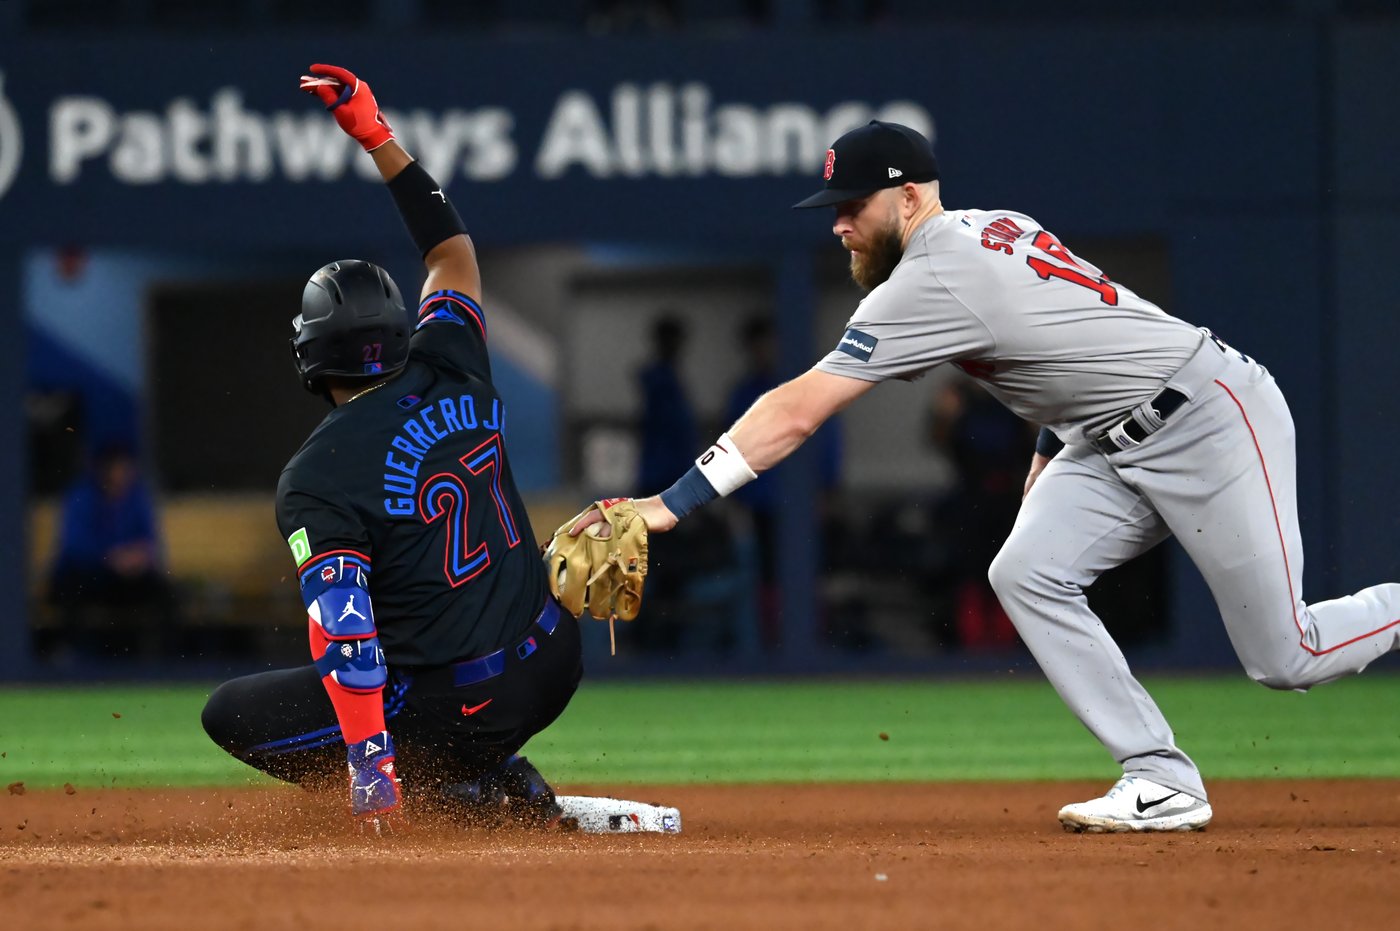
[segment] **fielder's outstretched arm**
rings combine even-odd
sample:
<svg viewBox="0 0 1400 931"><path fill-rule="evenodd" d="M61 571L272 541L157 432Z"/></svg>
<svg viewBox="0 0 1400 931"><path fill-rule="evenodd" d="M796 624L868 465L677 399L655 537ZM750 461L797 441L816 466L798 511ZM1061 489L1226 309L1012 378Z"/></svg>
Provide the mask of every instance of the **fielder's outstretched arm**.
<svg viewBox="0 0 1400 931"><path fill-rule="evenodd" d="M728 431L754 473L761 473L775 466L793 452L828 420L878 383L833 374L814 368L762 395Z"/></svg>
<svg viewBox="0 0 1400 931"><path fill-rule="evenodd" d="M696 465L663 494L638 500L635 505L652 532L670 530L680 518L709 501L727 495L785 459L830 418L875 386L876 382L836 375L815 368L765 394L696 461Z"/></svg>

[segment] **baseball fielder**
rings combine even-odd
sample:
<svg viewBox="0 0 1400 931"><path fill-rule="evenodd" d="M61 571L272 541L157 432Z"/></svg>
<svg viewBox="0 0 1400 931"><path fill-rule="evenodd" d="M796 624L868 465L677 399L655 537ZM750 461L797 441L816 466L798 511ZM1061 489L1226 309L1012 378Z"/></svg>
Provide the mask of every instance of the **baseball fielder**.
<svg viewBox="0 0 1400 931"><path fill-rule="evenodd" d="M1303 560L1296 512L1294 430L1286 402L1266 368L1207 331L1166 314L1076 255L1030 217L1013 211L946 210L939 200L938 166L927 139L905 126L874 121L839 138L826 155L824 189L795 207L835 207L834 231L849 252L852 276L868 292L833 350L806 373L764 395L667 492L636 502L651 531L663 531L704 502L729 493L786 457L826 420L885 379L913 379L940 363L954 362L1019 416L1043 426L1019 517L988 574L1002 604L1058 694L1122 765L1124 775L1104 797L1065 806L1058 817L1068 830L1094 832L1196 830L1213 816L1199 770L1175 744L1171 729L1086 601L1085 590L1103 573L1175 534L1212 589L1235 650L1250 677L1272 688L1302 690L1361 670L1400 643L1400 584L1382 584L1333 601L1307 604L1301 586Z"/></svg>

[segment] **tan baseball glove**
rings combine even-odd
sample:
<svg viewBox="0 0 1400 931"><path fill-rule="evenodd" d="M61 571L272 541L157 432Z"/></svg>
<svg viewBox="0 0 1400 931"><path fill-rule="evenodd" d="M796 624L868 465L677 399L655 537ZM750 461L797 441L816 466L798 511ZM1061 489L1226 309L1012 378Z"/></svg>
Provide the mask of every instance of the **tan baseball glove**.
<svg viewBox="0 0 1400 931"><path fill-rule="evenodd" d="M566 610L578 618L586 607L594 619L632 621L639 612L648 565L648 529L630 498L610 498L596 502L558 528L543 552L551 590ZM570 536L569 531L592 510L599 510L605 520L591 525L576 536Z"/></svg>

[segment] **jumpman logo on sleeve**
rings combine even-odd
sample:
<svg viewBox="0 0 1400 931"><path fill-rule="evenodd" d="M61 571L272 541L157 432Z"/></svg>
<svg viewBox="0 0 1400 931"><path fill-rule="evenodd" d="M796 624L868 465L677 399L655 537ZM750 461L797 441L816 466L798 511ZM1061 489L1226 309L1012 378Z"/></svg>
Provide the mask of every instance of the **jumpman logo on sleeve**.
<svg viewBox="0 0 1400 931"><path fill-rule="evenodd" d="M354 600L355 596L352 594L348 596L346 605L336 623L343 622L346 618L352 615L362 620L367 620L366 615L362 613L355 607Z"/></svg>

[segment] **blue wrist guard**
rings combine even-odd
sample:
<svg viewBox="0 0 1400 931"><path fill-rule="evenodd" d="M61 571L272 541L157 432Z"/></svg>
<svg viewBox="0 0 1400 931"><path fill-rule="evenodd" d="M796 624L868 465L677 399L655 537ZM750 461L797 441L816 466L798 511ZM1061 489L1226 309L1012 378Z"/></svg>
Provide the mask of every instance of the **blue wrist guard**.
<svg viewBox="0 0 1400 931"><path fill-rule="evenodd" d="M679 519L719 496L718 492L696 465L692 468L660 496L666 507Z"/></svg>

